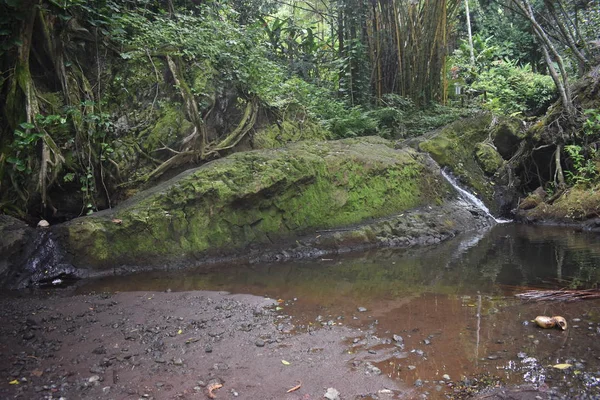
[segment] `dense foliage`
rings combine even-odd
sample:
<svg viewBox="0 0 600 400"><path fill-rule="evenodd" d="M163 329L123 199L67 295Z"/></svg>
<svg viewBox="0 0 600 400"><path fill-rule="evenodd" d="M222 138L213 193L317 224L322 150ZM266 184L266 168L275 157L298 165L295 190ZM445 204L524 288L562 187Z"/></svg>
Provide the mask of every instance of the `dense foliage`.
<svg viewBox="0 0 600 400"><path fill-rule="evenodd" d="M406 0L382 1L347 0L278 2L269 0L156 1L144 0L102 0L92 3L81 0L0 0L0 100L2 119L0 126L0 211L23 216L69 218L111 206L151 179L246 148L283 145L290 140L378 135L395 140L420 134L484 108L502 114L540 115L555 98L570 99L565 76L581 76L597 62L598 1L582 2L510 0L500 1L470 0L473 39L468 41L463 1ZM574 171L590 165L592 137L565 143L582 147L580 152L566 146ZM571 118L573 129L583 129L584 109ZM454 83L463 87L463 95L454 95Z"/></svg>

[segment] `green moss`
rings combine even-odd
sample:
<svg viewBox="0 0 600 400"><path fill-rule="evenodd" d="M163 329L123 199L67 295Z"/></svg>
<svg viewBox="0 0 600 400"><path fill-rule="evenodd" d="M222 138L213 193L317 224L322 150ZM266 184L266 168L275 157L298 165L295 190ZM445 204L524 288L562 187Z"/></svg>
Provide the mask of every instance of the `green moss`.
<svg viewBox="0 0 600 400"><path fill-rule="evenodd" d="M444 167L449 167L453 173L457 176L479 196L493 209L492 199L493 195L493 187L486 179L483 171L475 157L475 145L484 141L489 137L489 127L492 121L492 115L485 115L475 118L458 121L443 128L440 133L429 140L422 142L418 147L423 151L428 152L437 163Z"/></svg>
<svg viewBox="0 0 600 400"><path fill-rule="evenodd" d="M164 106L161 110L158 118L152 127L142 132L138 137L141 142L143 150L150 152L165 145L170 145L186 136L193 129L193 124L186 119L182 106L175 104L169 104Z"/></svg>
<svg viewBox="0 0 600 400"><path fill-rule="evenodd" d="M254 136L254 147L258 149L269 149L281 147L287 144L298 142L304 140L323 140L328 139L330 135L328 131L318 124L310 121L301 122L297 121L284 120L282 123L270 125L258 131Z"/></svg>
<svg viewBox="0 0 600 400"><path fill-rule="evenodd" d="M109 262L127 264L156 263L241 249L252 243L265 243L306 233L313 230L351 225L373 218L391 215L424 204L435 204L438 198L427 194L436 193L437 182L419 154L412 150L395 150L384 140L367 138L362 141L354 140L297 144L285 149L239 153L207 164L195 170L186 172L159 187L139 194L113 212L83 219L85 223L70 222L71 246L81 259L100 268ZM113 217L119 219L121 223L112 222Z"/></svg>
<svg viewBox="0 0 600 400"><path fill-rule="evenodd" d="M503 165L504 161L502 157L491 145L483 143L477 143L475 146L475 157L483 171L489 176L492 176Z"/></svg>

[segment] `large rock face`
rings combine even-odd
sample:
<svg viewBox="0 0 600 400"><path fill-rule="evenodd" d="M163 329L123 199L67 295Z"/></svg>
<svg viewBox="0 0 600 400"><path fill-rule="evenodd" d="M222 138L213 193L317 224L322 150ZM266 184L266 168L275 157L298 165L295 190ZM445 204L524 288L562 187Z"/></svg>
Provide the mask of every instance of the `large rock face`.
<svg viewBox="0 0 600 400"><path fill-rule="evenodd" d="M425 155L410 149L394 150L390 142L378 138L364 138L310 144L299 143L284 149L255 151L235 154L183 173L153 189L143 192L112 210L77 219L56 228L55 232L76 266L98 270L110 269L118 265L154 266L169 263L189 263L196 260L233 255L251 247L270 245L317 230L346 226L363 222L367 219L393 215L418 206L439 204L450 188L439 174L438 167Z"/></svg>
<svg viewBox="0 0 600 400"><path fill-rule="evenodd" d="M490 113L478 117L457 121L445 127L435 135L419 144L420 149L427 152L443 167L448 167L459 180L474 191L478 197L482 199L491 211L496 214L507 214L514 206L515 193L508 193L504 187L507 183L508 174L504 167L506 163L517 151L520 143L525 137L521 130L521 125L518 120L504 117L493 117Z"/></svg>

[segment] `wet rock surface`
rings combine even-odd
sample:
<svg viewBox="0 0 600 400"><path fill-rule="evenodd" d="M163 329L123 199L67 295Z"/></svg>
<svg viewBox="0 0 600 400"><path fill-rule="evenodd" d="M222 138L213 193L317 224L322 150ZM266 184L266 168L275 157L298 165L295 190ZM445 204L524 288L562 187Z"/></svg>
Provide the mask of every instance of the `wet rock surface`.
<svg viewBox="0 0 600 400"><path fill-rule="evenodd" d="M352 371L349 362L352 356L344 351L344 339L357 333L348 328L332 326L317 331L289 333L278 329L274 301L260 297L212 292L182 292L176 293L134 292L110 295L40 298L5 298L0 301L0 377L0 398L137 399L207 398L209 391L219 399L321 399L324 393L344 399L365 398L384 389L393 395L403 393L398 383L376 373L367 375L361 371ZM289 393L285 391L299 384L301 388Z"/></svg>

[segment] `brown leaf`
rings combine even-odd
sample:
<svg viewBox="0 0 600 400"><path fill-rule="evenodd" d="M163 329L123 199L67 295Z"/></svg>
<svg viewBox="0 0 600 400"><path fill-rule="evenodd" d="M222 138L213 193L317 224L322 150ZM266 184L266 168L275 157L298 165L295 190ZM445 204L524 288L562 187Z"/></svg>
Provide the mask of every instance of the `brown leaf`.
<svg viewBox="0 0 600 400"><path fill-rule="evenodd" d="M31 375L35 376L36 377L41 377L43 375L43 371L36 369L32 371L31 370Z"/></svg>
<svg viewBox="0 0 600 400"><path fill-rule="evenodd" d="M216 398L215 393L214 395L213 391L222 387L223 385L219 383L213 383L208 385L207 386L208 392L207 394L209 398L214 399Z"/></svg>
<svg viewBox="0 0 600 400"><path fill-rule="evenodd" d="M286 393L294 392L294 391L298 390L301 386L302 385L300 382L299 384L293 387L286 391Z"/></svg>
<svg viewBox="0 0 600 400"><path fill-rule="evenodd" d="M123 221L120 219L112 219L112 222L119 225L122 224Z"/></svg>

